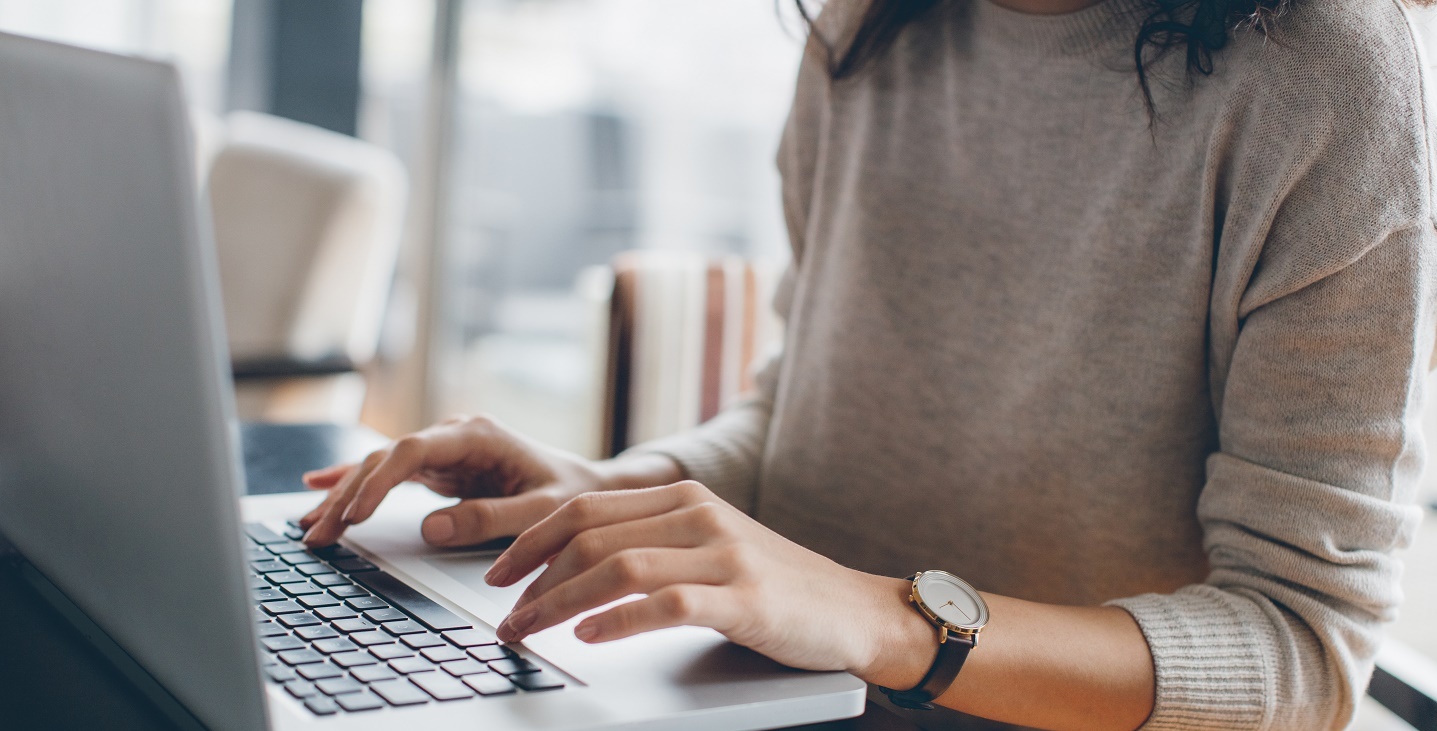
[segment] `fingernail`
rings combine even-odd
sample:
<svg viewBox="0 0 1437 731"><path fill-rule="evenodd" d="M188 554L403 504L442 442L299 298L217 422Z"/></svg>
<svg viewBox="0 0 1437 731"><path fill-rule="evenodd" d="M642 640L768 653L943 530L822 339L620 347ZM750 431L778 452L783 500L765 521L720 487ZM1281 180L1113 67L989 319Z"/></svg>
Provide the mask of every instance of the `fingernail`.
<svg viewBox="0 0 1437 731"><path fill-rule="evenodd" d="M498 630L500 637L506 641L515 641L522 638L527 630L534 622L537 617L537 609L529 607L510 615L500 626Z"/></svg>
<svg viewBox="0 0 1437 731"><path fill-rule="evenodd" d="M507 562L501 556L494 564L485 576L485 582L492 586L499 586L508 580L510 572Z"/></svg>
<svg viewBox="0 0 1437 731"><path fill-rule="evenodd" d="M593 640L599 633L598 627L594 624L586 622L578 625L575 629L575 636L582 641L589 642Z"/></svg>
<svg viewBox="0 0 1437 731"><path fill-rule="evenodd" d="M437 515L426 519L422 525L422 533L425 541L432 544L444 544L450 541L455 533L455 525L453 519L446 515Z"/></svg>

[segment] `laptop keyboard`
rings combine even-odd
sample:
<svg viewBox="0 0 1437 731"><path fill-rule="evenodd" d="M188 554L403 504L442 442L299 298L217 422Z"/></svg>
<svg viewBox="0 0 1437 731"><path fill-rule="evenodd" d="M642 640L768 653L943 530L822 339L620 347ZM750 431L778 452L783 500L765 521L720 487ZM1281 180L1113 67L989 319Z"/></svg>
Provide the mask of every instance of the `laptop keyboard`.
<svg viewBox="0 0 1437 731"><path fill-rule="evenodd" d="M303 532L291 521L281 534L260 523L245 524L249 587L254 606L264 675L319 716L365 711L561 689L565 681L504 646L488 628L477 627L341 545L312 550L297 542Z"/></svg>

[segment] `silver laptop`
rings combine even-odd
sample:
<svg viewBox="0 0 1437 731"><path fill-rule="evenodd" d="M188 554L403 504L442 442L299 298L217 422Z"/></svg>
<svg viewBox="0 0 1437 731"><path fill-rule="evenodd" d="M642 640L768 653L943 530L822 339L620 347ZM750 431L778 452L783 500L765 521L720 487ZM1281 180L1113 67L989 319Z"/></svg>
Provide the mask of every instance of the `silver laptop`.
<svg viewBox="0 0 1437 731"><path fill-rule="evenodd" d="M313 505L313 493L240 498L242 485L213 254L193 178L187 117L177 73L168 65L0 34L0 529L60 604L185 725L222 729L354 728L511 729L663 728L730 730L780 727L854 716L863 710L865 684L848 674L791 671L698 628L671 629L596 647L578 642L566 624L511 647L497 644L491 631L513 604L517 589L492 589L482 582L491 552L434 552L418 538L419 517L442 501L419 488L401 488L369 522L352 530L338 549L305 554L287 521Z"/></svg>

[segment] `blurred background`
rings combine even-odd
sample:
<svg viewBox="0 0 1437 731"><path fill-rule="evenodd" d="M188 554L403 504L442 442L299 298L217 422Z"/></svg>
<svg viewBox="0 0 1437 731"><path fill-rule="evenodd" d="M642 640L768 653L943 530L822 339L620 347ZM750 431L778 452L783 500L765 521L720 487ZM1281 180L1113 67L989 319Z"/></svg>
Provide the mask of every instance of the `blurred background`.
<svg viewBox="0 0 1437 731"><path fill-rule="evenodd" d="M196 113L201 183L211 183L232 340L242 384L297 375L288 358L309 382L337 371L313 345L321 340L301 303L258 324L246 322L256 297L297 302L322 290L316 274L285 279L276 269L321 267L331 222L300 221L283 232L253 222L274 217L261 200L274 155L311 156L329 142L283 125L231 116L237 109L261 112L356 138L391 155L401 168L402 221L395 246L369 245L393 253L380 301L371 347L359 347L361 386L315 400L292 388L266 389L262 399L241 399L242 414L256 419L319 420L353 415L392 435L453 413L488 412L544 441L596 456L604 451L605 393L611 391L608 281L596 274L624 251L665 252L689 263L733 256L776 270L787 255L773 159L790 98L802 39L801 26L770 0L0 0L0 30L173 60L181 69ZM367 150L332 145L336 160L311 160L322 179ZM316 251L296 259L273 249L279 240ZM674 338L702 321L668 328Z"/></svg>

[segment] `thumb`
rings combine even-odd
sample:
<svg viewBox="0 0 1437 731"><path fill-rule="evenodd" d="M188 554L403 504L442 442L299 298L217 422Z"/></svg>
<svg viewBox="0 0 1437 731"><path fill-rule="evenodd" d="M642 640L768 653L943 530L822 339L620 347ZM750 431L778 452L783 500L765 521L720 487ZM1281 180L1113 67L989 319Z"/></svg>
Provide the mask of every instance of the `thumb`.
<svg viewBox="0 0 1437 731"><path fill-rule="evenodd" d="M435 511L426 517L421 526L421 533L427 543L437 546L465 546L479 544L499 537L516 536L552 513L564 502L553 488L542 488L507 497L468 499L450 507Z"/></svg>

